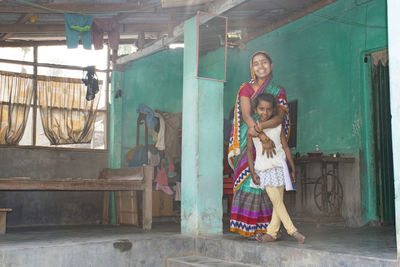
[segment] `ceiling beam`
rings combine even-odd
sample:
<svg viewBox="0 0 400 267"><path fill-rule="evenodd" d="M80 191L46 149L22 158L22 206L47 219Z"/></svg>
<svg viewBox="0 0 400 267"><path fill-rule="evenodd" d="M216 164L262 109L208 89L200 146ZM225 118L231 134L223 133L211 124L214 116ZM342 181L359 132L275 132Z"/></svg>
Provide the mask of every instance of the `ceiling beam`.
<svg viewBox="0 0 400 267"><path fill-rule="evenodd" d="M66 41L64 40L55 40L35 41L25 41L19 40L17 41L6 41L0 42L0 47L24 47L45 46L53 46L66 45ZM131 39L121 39L119 43L120 44L133 44L137 41L136 37ZM108 39L104 39L104 43L108 43Z"/></svg>
<svg viewBox="0 0 400 267"><path fill-rule="evenodd" d="M184 32L184 21L174 28L172 37L167 37L165 36L155 41L151 45L146 47L142 50L128 55L120 58L117 60L117 64L125 64L129 62L155 53L162 50L166 49L170 43L172 43L182 36ZM227 11L247 1L248 0L219 0L221 1L216 1L209 5L207 12L218 15L222 14ZM206 23L214 17L204 14L200 14L200 25Z"/></svg>
<svg viewBox="0 0 400 267"><path fill-rule="evenodd" d="M18 20L17 20L16 24L24 24L30 19L33 14L31 13L27 13L29 14L22 14ZM12 33L5 33L4 35L0 37L0 41L3 41L11 37L12 35Z"/></svg>
<svg viewBox="0 0 400 267"><path fill-rule="evenodd" d="M0 24L0 33L65 33L65 24ZM123 33L152 32L162 32L168 30L168 25L160 23L156 24L120 24L120 32Z"/></svg>
<svg viewBox="0 0 400 267"><path fill-rule="evenodd" d="M92 13L110 13L127 12L131 11L133 12L140 11L142 12L148 9L148 10L153 13L155 5L143 5L139 2L131 3L82 3L78 2L70 3L64 2L66 3L44 3L40 4L40 7L36 6L26 5L21 4L15 5L10 5L9 3L3 4L5 3L0 4L0 12L5 13Z"/></svg>
<svg viewBox="0 0 400 267"><path fill-rule="evenodd" d="M198 5L209 3L215 0L161 0L162 6L162 8L180 7L184 7Z"/></svg>

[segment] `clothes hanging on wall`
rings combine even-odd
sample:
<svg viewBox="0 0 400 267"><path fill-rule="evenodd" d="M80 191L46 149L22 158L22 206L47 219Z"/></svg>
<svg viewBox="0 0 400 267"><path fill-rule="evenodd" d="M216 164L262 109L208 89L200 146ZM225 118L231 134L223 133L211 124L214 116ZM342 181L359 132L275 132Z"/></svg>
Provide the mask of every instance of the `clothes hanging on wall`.
<svg viewBox="0 0 400 267"><path fill-rule="evenodd" d="M136 111L139 115L141 113L146 114L146 122L148 127L154 129L157 123L157 119L156 119L153 111L151 108L144 104L139 104L139 105Z"/></svg>
<svg viewBox="0 0 400 267"><path fill-rule="evenodd" d="M93 20L93 16L86 16L71 14L64 14L65 23L65 27L66 39L67 48L77 48L79 43L79 36L81 32L82 45L86 49L91 49L92 39L91 29Z"/></svg>
<svg viewBox="0 0 400 267"><path fill-rule="evenodd" d="M114 18L94 18L93 20L92 31L92 37L94 48L97 50L103 49L104 37L104 33L108 33L108 42L111 49L118 49L118 47L120 39L120 32L118 20Z"/></svg>
<svg viewBox="0 0 400 267"><path fill-rule="evenodd" d="M159 118L159 129L156 142L155 145L158 150L163 151L165 150L165 122L163 117L160 113L156 112L155 113L155 117Z"/></svg>
<svg viewBox="0 0 400 267"><path fill-rule="evenodd" d="M181 155L181 144L179 141L179 128L181 127L182 115L181 113L160 112L160 125L161 123L161 116L164 120L165 124L165 139L164 137L165 145L165 153L168 163L173 163L176 161L180 161Z"/></svg>

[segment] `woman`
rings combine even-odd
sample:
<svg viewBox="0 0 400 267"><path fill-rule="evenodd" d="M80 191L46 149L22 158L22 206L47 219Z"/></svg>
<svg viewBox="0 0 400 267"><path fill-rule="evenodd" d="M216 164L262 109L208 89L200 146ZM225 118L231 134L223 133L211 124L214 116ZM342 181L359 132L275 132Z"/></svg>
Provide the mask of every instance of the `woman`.
<svg viewBox="0 0 400 267"><path fill-rule="evenodd" d="M233 184L234 182L234 194L231 211L230 230L247 237L255 238L259 235L265 234L272 215L272 205L265 191L250 187L251 176L246 155L247 137L246 139L247 132L252 136L259 137L263 145L263 149L269 158L274 152L274 143L264 134L259 135L255 128L256 124L252 116L252 101L259 95L263 93L270 93L275 97L279 108L277 114L269 120L257 126L263 129L275 127L282 123L287 139L289 135L290 124L286 94L284 89L272 81L272 74L273 64L271 58L268 53L261 51L255 53L252 57L250 63L250 67L252 79L248 82L243 84L240 88L237 95L234 109L235 111L230 139L228 157L229 162L234 171Z"/></svg>

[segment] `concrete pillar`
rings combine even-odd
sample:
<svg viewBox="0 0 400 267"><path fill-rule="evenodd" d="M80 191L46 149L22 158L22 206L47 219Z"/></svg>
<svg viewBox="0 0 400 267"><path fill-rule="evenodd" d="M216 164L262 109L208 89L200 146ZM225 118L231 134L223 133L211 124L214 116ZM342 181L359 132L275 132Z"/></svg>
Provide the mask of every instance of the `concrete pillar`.
<svg viewBox="0 0 400 267"><path fill-rule="evenodd" d="M387 0L388 20L388 34L389 56L389 66L391 111L392 119L392 135L393 157L394 168L395 208L396 242L397 240L397 255L400 260L400 25L398 15L400 12L400 1L396 0Z"/></svg>
<svg viewBox="0 0 400 267"><path fill-rule="evenodd" d="M122 97L117 98L113 97L118 90L122 90L124 85L124 72L113 71L111 79L111 104L109 108L109 130L108 151L109 149L108 158L108 168L122 168ZM116 223L115 204L113 191L110 194L110 221L113 225Z"/></svg>
<svg viewBox="0 0 400 267"><path fill-rule="evenodd" d="M185 22L184 29L184 41L185 45L184 54L183 91L182 160L182 207L181 232L196 235L200 233L213 234L222 234L222 170L223 148L223 82L205 80L196 78L196 38L197 32L196 17Z"/></svg>
<svg viewBox="0 0 400 267"><path fill-rule="evenodd" d="M117 91L123 89L124 83L124 72L113 71L111 79L111 104L109 108L109 138L108 142L109 154L109 163L108 161L109 168L122 168L122 97L116 98L114 96Z"/></svg>

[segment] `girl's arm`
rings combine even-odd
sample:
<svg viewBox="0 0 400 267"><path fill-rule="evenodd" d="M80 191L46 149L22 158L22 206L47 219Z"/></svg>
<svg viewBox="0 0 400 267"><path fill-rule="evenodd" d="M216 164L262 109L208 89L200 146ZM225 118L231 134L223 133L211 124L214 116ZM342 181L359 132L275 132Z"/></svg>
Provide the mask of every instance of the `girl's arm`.
<svg viewBox="0 0 400 267"><path fill-rule="evenodd" d="M286 140L283 128L282 127L281 136L281 140L282 146L285 152L287 160L288 160L290 166L292 171L291 174L292 177L291 177L293 181L296 181L296 174L295 167L291 152Z"/></svg>
<svg viewBox="0 0 400 267"><path fill-rule="evenodd" d="M253 182L257 185L259 184L259 176L255 173L254 168L254 162L253 153L254 147L252 138L250 134L247 134L247 158L250 171Z"/></svg>

